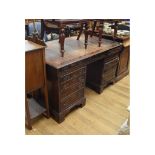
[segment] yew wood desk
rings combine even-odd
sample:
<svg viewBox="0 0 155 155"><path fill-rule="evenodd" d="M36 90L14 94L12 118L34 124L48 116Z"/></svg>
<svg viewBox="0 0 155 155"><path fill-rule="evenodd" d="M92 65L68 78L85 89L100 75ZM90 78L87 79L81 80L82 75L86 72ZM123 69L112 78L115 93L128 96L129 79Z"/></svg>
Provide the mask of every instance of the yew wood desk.
<svg viewBox="0 0 155 155"><path fill-rule="evenodd" d="M100 94L106 86L110 83L115 82L116 74L117 69L119 61L119 54L122 49L122 44L112 41L104 39L101 47L97 47L96 44L99 40L95 37L89 38L89 45L87 49L84 49L83 46L84 36L81 36L81 40L76 40L76 37L66 38L65 45L66 52L64 56L65 57L61 57L61 53L59 51L59 44L57 40L53 41L47 42L47 47L45 51L46 70L47 76L47 82L49 98L49 104L50 112L53 117L56 121L60 123L60 122L64 121L65 115L69 112L76 107L80 106L84 106L86 101L84 91L86 82L88 86Z"/></svg>

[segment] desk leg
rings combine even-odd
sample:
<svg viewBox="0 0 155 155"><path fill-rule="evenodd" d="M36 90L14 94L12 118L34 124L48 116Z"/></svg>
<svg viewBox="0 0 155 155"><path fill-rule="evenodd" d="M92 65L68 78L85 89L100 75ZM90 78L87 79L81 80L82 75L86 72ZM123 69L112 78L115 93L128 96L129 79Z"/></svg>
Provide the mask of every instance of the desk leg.
<svg viewBox="0 0 155 155"><path fill-rule="evenodd" d="M99 48L101 45L102 40L103 28L103 21L100 21L99 32L99 40L98 44L99 42Z"/></svg>
<svg viewBox="0 0 155 155"><path fill-rule="evenodd" d="M65 36L64 29L63 27L60 31L59 41L60 45L60 52L62 57L64 57L64 48Z"/></svg>

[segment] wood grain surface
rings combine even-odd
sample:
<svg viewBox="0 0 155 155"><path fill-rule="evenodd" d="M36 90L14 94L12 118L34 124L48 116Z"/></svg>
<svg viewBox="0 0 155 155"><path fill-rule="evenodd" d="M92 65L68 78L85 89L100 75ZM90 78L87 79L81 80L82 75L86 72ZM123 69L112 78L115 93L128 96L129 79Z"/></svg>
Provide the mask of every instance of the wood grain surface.
<svg viewBox="0 0 155 155"><path fill-rule="evenodd" d="M59 124L51 118L49 119L42 117L38 120L33 122L33 128L31 131L26 129L25 132L26 135L81 135L90 135L88 134L95 135L101 134L105 135L118 134L118 132L123 122L127 119L129 115L129 111L127 109L128 105L129 107L130 93L130 88L129 75L124 78L115 84L105 89L100 95L96 93L92 90L88 88L85 89L86 99L86 104L83 108L79 108L76 110L72 112L66 117L65 121L60 124Z"/></svg>

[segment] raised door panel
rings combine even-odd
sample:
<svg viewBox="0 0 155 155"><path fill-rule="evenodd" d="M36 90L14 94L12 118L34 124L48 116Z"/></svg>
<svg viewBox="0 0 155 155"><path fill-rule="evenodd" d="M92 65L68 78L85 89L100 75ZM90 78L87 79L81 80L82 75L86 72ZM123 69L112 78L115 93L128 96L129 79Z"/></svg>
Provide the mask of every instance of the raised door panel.
<svg viewBox="0 0 155 155"><path fill-rule="evenodd" d="M25 72L26 80L26 91L29 92L30 92L43 86L44 84L44 66L43 55L43 51L41 50L37 50L39 51L26 52L25 63L25 68L26 74Z"/></svg>
<svg viewBox="0 0 155 155"><path fill-rule="evenodd" d="M129 54L129 46L127 47L125 47L123 51L120 55L119 69L118 73L120 74L121 73L125 72L128 68Z"/></svg>

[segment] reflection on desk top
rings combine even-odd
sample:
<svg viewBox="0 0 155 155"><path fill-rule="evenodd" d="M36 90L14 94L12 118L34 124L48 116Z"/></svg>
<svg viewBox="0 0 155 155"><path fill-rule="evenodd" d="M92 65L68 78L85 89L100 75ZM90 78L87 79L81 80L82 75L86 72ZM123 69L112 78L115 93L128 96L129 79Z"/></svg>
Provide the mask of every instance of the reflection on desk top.
<svg viewBox="0 0 155 155"><path fill-rule="evenodd" d="M64 49L65 49L64 57L61 57L60 48L58 40L47 42L47 47L45 50L45 59L47 64L54 67L58 69L65 66L78 61L91 57L94 55L105 52L106 51L112 49L121 45L121 43L104 39L102 39L102 42L101 47L98 47L98 39L97 37L93 37L88 39L88 46L86 50L84 47L84 36L82 35L80 39L81 40L76 40L77 36L68 38L65 39Z"/></svg>
<svg viewBox="0 0 155 155"><path fill-rule="evenodd" d="M36 50L46 48L44 46L37 44L31 41L25 40L25 52L33 51Z"/></svg>

